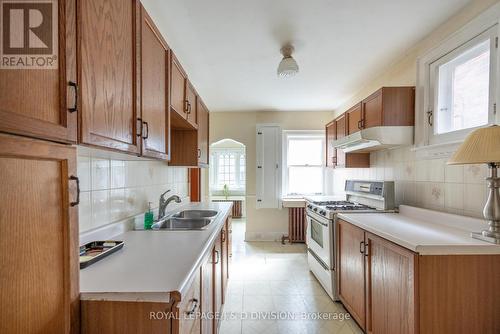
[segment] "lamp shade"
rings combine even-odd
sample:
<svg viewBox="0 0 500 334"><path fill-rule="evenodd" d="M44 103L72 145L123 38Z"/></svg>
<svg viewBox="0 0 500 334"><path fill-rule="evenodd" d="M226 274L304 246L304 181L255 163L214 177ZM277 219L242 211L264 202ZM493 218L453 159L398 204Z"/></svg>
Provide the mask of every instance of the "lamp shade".
<svg viewBox="0 0 500 334"><path fill-rule="evenodd" d="M447 163L451 165L456 164L469 164L492 163L500 163L500 126L493 125L488 127L482 128L475 130L468 135L451 158Z"/></svg>

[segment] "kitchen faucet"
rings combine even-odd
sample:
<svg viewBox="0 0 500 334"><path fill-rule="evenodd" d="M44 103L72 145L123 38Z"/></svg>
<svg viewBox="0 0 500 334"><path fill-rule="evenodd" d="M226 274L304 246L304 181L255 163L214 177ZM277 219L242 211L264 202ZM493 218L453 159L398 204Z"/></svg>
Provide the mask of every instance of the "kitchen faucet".
<svg viewBox="0 0 500 334"><path fill-rule="evenodd" d="M181 200L179 196L175 195L170 196L168 199L165 199L165 195L171 191L172 190L167 190L167 191L160 195L159 204L159 209L158 216L157 220L159 221L161 219L165 216L165 212L168 205L171 201L175 201L177 203L181 203Z"/></svg>

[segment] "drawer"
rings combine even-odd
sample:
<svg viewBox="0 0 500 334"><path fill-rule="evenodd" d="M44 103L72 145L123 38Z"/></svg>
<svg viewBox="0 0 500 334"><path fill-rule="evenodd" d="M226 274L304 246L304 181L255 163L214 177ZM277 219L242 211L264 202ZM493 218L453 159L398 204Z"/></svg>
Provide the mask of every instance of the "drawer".
<svg viewBox="0 0 500 334"><path fill-rule="evenodd" d="M192 281L190 286L187 290L186 294L182 296L182 299L179 305L179 333L183 334L200 333L200 319L198 314L200 311L201 298L200 287L200 271L197 269L195 277Z"/></svg>

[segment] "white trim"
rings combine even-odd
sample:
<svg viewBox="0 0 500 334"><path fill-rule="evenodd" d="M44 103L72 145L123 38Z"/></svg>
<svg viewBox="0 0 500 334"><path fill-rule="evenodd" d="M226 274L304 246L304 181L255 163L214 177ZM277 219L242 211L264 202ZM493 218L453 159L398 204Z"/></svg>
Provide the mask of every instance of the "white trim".
<svg viewBox="0 0 500 334"><path fill-rule="evenodd" d="M324 154L321 154L321 163L317 165L296 165L288 166L288 160L287 162L288 152L288 141L290 137L304 137L304 139L316 138L321 139L322 144L322 148L321 152L325 152L326 146L325 130L284 130L282 139L283 145L283 151L282 155L283 159L282 163L283 167L282 180L282 185L281 196L286 197L308 195L321 195L325 193L327 186L326 186L325 163L325 158ZM309 194L288 194L288 187L289 167L318 167L322 168L322 188L321 193Z"/></svg>
<svg viewBox="0 0 500 334"><path fill-rule="evenodd" d="M433 131L427 124L427 113L430 102L429 92L427 91L430 78L429 66L438 59L451 52L496 25L495 32L498 37L500 30L500 3L497 3L479 15L446 39L441 43L418 58L417 63L416 107L415 110L415 144L418 149L432 148L436 154L439 150L439 145L434 145L430 146L430 131ZM500 99L500 85L493 80L490 97L490 109L495 102L498 106ZM493 79L499 77L500 71L498 64L500 64L500 53L495 49L495 55L491 58L492 62L491 67L496 71L489 76ZM460 140L473 129L468 129L463 132L461 137L453 138L447 140ZM500 121L500 114L498 110L493 121L498 124ZM445 151L449 150L449 146L444 142L438 143L434 142L434 144L443 144Z"/></svg>

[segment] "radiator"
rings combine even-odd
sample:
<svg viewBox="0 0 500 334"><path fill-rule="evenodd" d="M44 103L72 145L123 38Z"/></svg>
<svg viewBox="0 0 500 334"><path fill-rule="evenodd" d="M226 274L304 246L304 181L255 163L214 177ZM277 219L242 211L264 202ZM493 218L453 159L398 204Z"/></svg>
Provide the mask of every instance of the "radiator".
<svg viewBox="0 0 500 334"><path fill-rule="evenodd" d="M306 238L306 225L305 208L301 207L297 208L289 208L289 231L288 238L291 243L298 242L304 243Z"/></svg>
<svg viewBox="0 0 500 334"><path fill-rule="evenodd" d="M235 218L241 218L242 216L242 200L211 200L214 202L231 202L233 203L232 210L232 217Z"/></svg>

